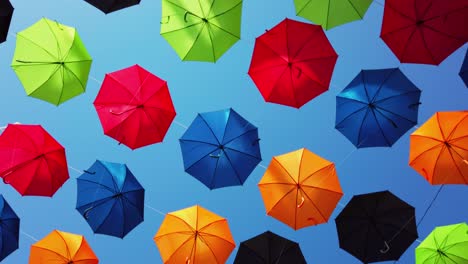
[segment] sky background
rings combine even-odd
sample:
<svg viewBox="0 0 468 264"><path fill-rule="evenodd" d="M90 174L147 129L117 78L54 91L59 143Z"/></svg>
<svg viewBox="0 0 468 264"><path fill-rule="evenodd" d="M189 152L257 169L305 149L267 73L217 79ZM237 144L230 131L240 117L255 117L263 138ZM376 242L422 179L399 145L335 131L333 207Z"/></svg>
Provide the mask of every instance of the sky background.
<svg viewBox="0 0 468 264"><path fill-rule="evenodd" d="M173 122L163 143L150 146L133 151L104 135L92 103L98 92L100 84L105 73L138 64L167 81L177 113L176 120L182 124L189 125L198 112L213 111L231 107L259 128L263 160L261 164L267 167L272 157L304 147L321 156L336 163L338 174L344 193L341 203L346 204L353 195L384 190L389 190L416 208L418 221L439 187L429 184L418 174L408 166L409 136L414 127L391 148L374 148L355 150L354 146L334 128L335 116L335 97L354 77L360 70L399 67L422 92L418 123L421 124L437 111L464 110L468 109L468 90L457 75L466 51L466 45L455 52L439 66L401 64L379 37L384 6L374 2L363 20L335 28L326 33L339 56L329 91L314 99L299 110L265 102L247 74L255 38L287 17L305 22L295 14L293 1L249 0L243 2L242 32L241 39L216 63L182 62L166 41L159 35L161 10L161 1L142 0L141 4L106 16L97 9L81 0L10 0L16 9L9 32L14 34L30 26L43 16L77 28L79 34L94 60L86 92L58 107L26 96L22 86L10 66L16 39L11 33L6 43L0 44L0 126L19 121L24 124L40 124L65 147L69 165L80 170L86 169L97 159L127 164L146 190L146 203L165 213L198 204L228 219L236 244L269 230L299 243L308 263L359 263L355 258L339 248L334 220L343 207L338 206L328 223L295 231L266 214L257 185L265 170L258 166L243 186L220 189L211 191L184 171L178 140L186 130ZM70 178L53 198L33 197L22 197L10 186L0 184L0 191L21 219L21 230L39 240L55 229L84 235L102 263L162 263L161 259L153 238L163 219L162 215L146 208L144 222L123 239L94 234L86 222L75 209L77 172L70 169ZM468 217L467 186L446 186L418 229L422 240L434 227L466 221ZM23 233L20 238L20 248L1 263L7 264L27 263L32 239ZM414 263L415 242L402 257L400 263ZM237 252L233 252L228 263L232 263Z"/></svg>

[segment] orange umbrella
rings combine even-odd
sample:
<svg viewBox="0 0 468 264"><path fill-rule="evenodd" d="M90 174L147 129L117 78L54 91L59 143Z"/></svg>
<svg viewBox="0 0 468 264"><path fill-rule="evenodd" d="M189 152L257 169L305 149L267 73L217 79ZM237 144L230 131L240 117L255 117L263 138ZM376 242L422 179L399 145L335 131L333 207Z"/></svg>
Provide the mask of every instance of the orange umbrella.
<svg viewBox="0 0 468 264"><path fill-rule="evenodd" d="M225 263L235 247L235 243L233 239L226 219L219 216L197 205L167 214L160 228L154 238L162 257L164 263L190 264L219 263Z"/></svg>
<svg viewBox="0 0 468 264"><path fill-rule="evenodd" d="M411 134L410 139L410 146L409 165L421 174L431 185L448 184L468 184L468 111L455 111L453 112L438 112L426 121L421 127Z"/></svg>
<svg viewBox="0 0 468 264"><path fill-rule="evenodd" d="M29 261L30 264L47 264L51 263L58 264L69 264L73 263L86 264L98 264L99 260L94 253L83 236L55 230L44 238L31 246L31 249Z"/></svg>
<svg viewBox="0 0 468 264"><path fill-rule="evenodd" d="M258 185L266 208L267 214L281 221L296 230L305 227L319 224L327 222L343 193L336 173L334 164L304 148L288 153L274 157Z"/></svg>

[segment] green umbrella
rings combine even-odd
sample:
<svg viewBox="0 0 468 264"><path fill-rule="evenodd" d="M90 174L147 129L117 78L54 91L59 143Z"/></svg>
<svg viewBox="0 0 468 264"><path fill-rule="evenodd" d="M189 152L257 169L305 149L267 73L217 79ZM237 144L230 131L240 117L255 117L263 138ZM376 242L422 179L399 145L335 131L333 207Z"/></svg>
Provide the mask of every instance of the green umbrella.
<svg viewBox="0 0 468 264"><path fill-rule="evenodd" d="M468 264L468 225L465 223L455 224L446 226L436 227L420 245L416 249L416 264Z"/></svg>
<svg viewBox="0 0 468 264"><path fill-rule="evenodd" d="M161 34L174 49L183 61L202 61L215 62L235 43L240 39L241 23L242 0L217 1L213 0L206 0L202 1L192 0L162 0L162 9Z"/></svg>
<svg viewBox="0 0 468 264"><path fill-rule="evenodd" d="M353 21L362 19L373 0L294 0L297 15L307 19L314 23L322 26L326 30Z"/></svg>
<svg viewBox="0 0 468 264"><path fill-rule="evenodd" d="M12 67L24 87L26 93L30 96L58 105L80 94L85 92L85 90L92 61L75 29L51 20L43 18L30 27L18 33L15 52L12 63Z"/></svg>

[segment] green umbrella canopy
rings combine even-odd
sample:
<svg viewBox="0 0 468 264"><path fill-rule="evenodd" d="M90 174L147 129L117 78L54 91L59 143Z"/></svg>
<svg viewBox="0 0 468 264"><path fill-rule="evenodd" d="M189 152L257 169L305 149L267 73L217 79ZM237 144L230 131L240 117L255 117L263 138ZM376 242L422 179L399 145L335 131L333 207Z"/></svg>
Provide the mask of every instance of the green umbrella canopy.
<svg viewBox="0 0 468 264"><path fill-rule="evenodd" d="M362 19L373 0L294 0L297 15L309 20L316 24L321 25L326 30L330 29L334 27L354 21Z"/></svg>
<svg viewBox="0 0 468 264"><path fill-rule="evenodd" d="M416 264L468 264L468 225L465 223L461 223L452 225L436 227L421 244L417 247L415 252L416 258Z"/></svg>
<svg viewBox="0 0 468 264"><path fill-rule="evenodd" d="M174 49L183 61L200 61L215 62L235 43L240 39L242 4L242 0L231 0L227 1L205 0L201 1L191 0L162 0L162 9L161 34Z"/></svg>
<svg viewBox="0 0 468 264"><path fill-rule="evenodd" d="M46 18L42 18L32 26L18 33L15 52L12 63L12 67L23 85L27 95L58 105L80 94L85 92L92 61L92 59L85 48L75 28L64 25Z"/></svg>

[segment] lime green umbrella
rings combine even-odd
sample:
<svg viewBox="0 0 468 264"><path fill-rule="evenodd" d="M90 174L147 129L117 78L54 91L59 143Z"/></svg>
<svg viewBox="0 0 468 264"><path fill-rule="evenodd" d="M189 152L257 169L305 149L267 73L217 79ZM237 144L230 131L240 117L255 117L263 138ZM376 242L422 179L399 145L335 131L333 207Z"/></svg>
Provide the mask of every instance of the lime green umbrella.
<svg viewBox="0 0 468 264"><path fill-rule="evenodd" d="M206 0L202 1L192 0L162 0L162 9L161 34L174 49L183 61L200 61L215 62L235 43L240 39L241 23L242 0Z"/></svg>
<svg viewBox="0 0 468 264"><path fill-rule="evenodd" d="M373 0L294 0L297 15L309 20L316 24L321 25L326 30L343 24L362 19Z"/></svg>
<svg viewBox="0 0 468 264"><path fill-rule="evenodd" d="M416 264L468 264L468 225L465 223L455 224L446 226L436 227L420 245L416 249Z"/></svg>
<svg viewBox="0 0 468 264"><path fill-rule="evenodd" d="M80 94L85 92L87 82L92 60L85 48L75 28L63 25L55 21L43 18L30 27L18 33L15 52L12 63L12 67L23 85L27 95L58 105Z"/></svg>

